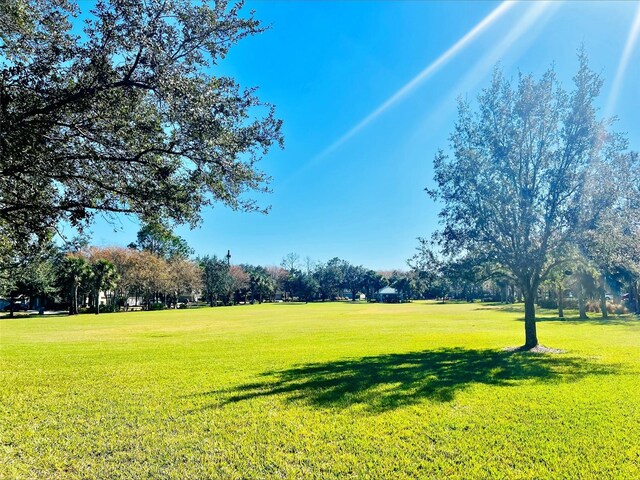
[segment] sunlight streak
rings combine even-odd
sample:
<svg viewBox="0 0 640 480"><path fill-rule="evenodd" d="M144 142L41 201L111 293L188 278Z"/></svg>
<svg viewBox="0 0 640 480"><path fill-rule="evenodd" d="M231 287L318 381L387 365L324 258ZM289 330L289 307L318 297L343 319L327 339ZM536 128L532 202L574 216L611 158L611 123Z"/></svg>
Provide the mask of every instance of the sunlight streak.
<svg viewBox="0 0 640 480"><path fill-rule="evenodd" d="M441 100L435 109L429 112L419 127L414 132L414 137L421 135L430 128L431 123L447 115L456 104L456 100L460 95L464 95L477 87L504 57L508 51L516 49L518 58L523 54L534 40L538 37L548 21L560 7L562 2L548 1L530 3L528 8L517 22L508 31L501 41L479 59L460 81L458 81L447 96Z"/></svg>
<svg viewBox="0 0 640 480"><path fill-rule="evenodd" d="M512 7L518 2L507 0L504 1L472 29L428 66L351 129L336 141L315 157L312 163L324 157L335 150L359 132L374 120L407 95L439 69L447 62L470 43Z"/></svg>
<svg viewBox="0 0 640 480"><path fill-rule="evenodd" d="M626 44L620 59L612 85L606 107L605 112L605 118L611 117L615 108L619 96L623 81L628 65L639 35L640 35L640 2L638 5L633 23L628 35Z"/></svg>

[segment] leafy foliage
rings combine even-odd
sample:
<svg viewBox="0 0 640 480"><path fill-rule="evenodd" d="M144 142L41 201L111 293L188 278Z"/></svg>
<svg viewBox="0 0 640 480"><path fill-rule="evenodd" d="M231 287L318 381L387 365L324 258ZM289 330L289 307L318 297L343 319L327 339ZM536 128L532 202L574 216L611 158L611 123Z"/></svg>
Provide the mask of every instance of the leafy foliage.
<svg viewBox="0 0 640 480"><path fill-rule="evenodd" d="M0 234L14 244L30 235L42 236L61 219L80 228L97 212L135 214L149 220L168 219L192 224L198 221L200 208L218 201L234 209L261 210L255 201L244 196L247 191L266 191L268 179L255 165L273 144L282 144L281 123L275 116L273 107L258 100L254 88L243 89L230 77L215 75L216 67L237 41L264 30L252 14L241 16L242 3L230 6L226 0L195 4L187 0L134 2L120 0L98 1L90 12L84 12L84 35L75 34L69 17L78 15L80 8L72 1L19 0L3 4L0 39Z"/></svg>
<svg viewBox="0 0 640 480"><path fill-rule="evenodd" d="M527 308L526 336L525 343L529 348L537 345L534 302L538 287L564 255L612 204L610 192L599 188L600 175L626 146L619 136L608 133L604 122L597 119L594 103L602 84L600 77L590 70L585 54L580 52L574 91L567 92L561 87L554 71L549 69L537 82L531 75L520 75L515 86L497 69L490 84L478 98L478 109L474 112L466 102L460 102L458 120L451 138L452 157L439 151L434 162L436 188L428 190L431 197L443 205L440 215L443 226L438 238L445 253L455 255L469 253L484 262L495 265L522 290Z"/></svg>
<svg viewBox="0 0 640 480"><path fill-rule="evenodd" d="M143 225L137 234L137 241L129 245L130 248L147 251L153 254L168 260L178 258L187 259L193 252L184 239L176 235L167 227L159 223L148 223Z"/></svg>
<svg viewBox="0 0 640 480"><path fill-rule="evenodd" d="M57 282L63 297L68 299L69 303L69 313L73 315L78 313L78 291L83 285L88 290L90 281L93 274L90 264L81 256L71 255L67 255L61 259L57 266Z"/></svg>
<svg viewBox="0 0 640 480"><path fill-rule="evenodd" d="M228 272L229 268L226 262L214 256L212 257L206 256L198 260L203 273L203 292L206 298L209 302L211 306L215 306L219 298L226 303L228 300L227 293L229 289L230 280Z"/></svg>

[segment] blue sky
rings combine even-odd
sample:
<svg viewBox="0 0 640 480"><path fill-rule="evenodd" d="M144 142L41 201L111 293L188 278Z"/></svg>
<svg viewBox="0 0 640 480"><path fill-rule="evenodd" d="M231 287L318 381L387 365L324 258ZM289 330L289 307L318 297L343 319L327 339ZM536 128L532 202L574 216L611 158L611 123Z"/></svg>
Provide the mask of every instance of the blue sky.
<svg viewBox="0 0 640 480"><path fill-rule="evenodd" d="M230 248L233 263L278 264L289 251L323 262L335 256L376 269L406 268L406 259L413 254L418 236L428 236L437 226L437 208L423 190L432 183L432 160L437 148L447 148L456 113L456 97L460 95L473 99L486 84L497 61L510 77L520 71L540 74L553 63L567 89L577 65L576 50L583 42L594 70L602 73L605 82L599 105L619 117L616 130L627 132L632 149L640 150L640 48L626 47L639 5L633 2L570 2L545 4L524 2L508 5L497 2L340 2L248 1L245 7L272 28L263 34L241 41L215 73L234 76L243 86L259 86L259 98L276 105L278 116L284 120L285 150L273 149L259 167L273 177L271 194L260 198L263 204L273 207L268 215L233 212L219 205L203 212L203 221L199 229L178 228L177 232L200 254L224 254ZM92 229L95 245L125 245L134 240L139 226L133 219L123 218L114 225L99 219ZM444 54L443 59L400 98L389 105L352 135L348 133ZM479 31L472 29L494 12ZM627 69L619 68L625 50ZM618 71L617 88L612 89Z"/></svg>

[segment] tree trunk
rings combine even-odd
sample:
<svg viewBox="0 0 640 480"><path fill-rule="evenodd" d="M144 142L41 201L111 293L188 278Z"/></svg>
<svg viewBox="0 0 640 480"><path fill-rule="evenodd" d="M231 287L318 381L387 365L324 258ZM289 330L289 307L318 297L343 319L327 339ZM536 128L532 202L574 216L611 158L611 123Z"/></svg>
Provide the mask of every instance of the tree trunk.
<svg viewBox="0 0 640 480"><path fill-rule="evenodd" d="M577 295L578 295L577 299L579 311L579 318L582 319L588 319L587 313L586 312L586 308L584 292L583 286L579 283L577 290Z"/></svg>
<svg viewBox="0 0 640 480"><path fill-rule="evenodd" d="M605 281L605 277L601 273L600 280L599 290L600 300L600 304L601 314L603 319L608 319L607 303L606 296Z"/></svg>
<svg viewBox="0 0 640 480"><path fill-rule="evenodd" d="M70 294L69 309L68 311L69 315L74 315L74 308L75 292L75 288L73 285L70 289Z"/></svg>
<svg viewBox="0 0 640 480"><path fill-rule="evenodd" d="M98 290L95 297L95 313L97 316L100 312L99 311L99 290Z"/></svg>
<svg viewBox="0 0 640 480"><path fill-rule="evenodd" d="M77 315L78 313L78 286L76 283L73 288L72 302L71 309L71 314L73 315Z"/></svg>
<svg viewBox="0 0 640 480"><path fill-rule="evenodd" d="M640 282L637 282L633 284L634 289L633 296L635 308L635 312L636 314L640 314L640 302L638 297L640 293Z"/></svg>
<svg viewBox="0 0 640 480"><path fill-rule="evenodd" d="M563 298L564 296L563 289L562 285L559 285L557 291L558 316L560 318L564 318L563 303Z"/></svg>
<svg viewBox="0 0 640 480"><path fill-rule="evenodd" d="M10 298L10 304L9 317L13 318L14 316L14 305L15 299L13 295L11 295Z"/></svg>
<svg viewBox="0 0 640 480"><path fill-rule="evenodd" d="M524 348L528 350L533 348L538 345L535 311L535 299L534 290L525 292L524 296L525 306L525 341Z"/></svg>

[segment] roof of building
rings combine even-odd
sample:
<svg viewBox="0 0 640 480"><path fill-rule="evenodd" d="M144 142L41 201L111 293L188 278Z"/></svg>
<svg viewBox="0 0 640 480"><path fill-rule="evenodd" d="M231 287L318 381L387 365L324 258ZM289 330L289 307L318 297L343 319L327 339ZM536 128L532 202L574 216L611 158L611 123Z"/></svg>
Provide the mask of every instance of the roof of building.
<svg viewBox="0 0 640 480"><path fill-rule="evenodd" d="M398 293L396 289L388 286L383 288L378 291L379 294L396 294Z"/></svg>

